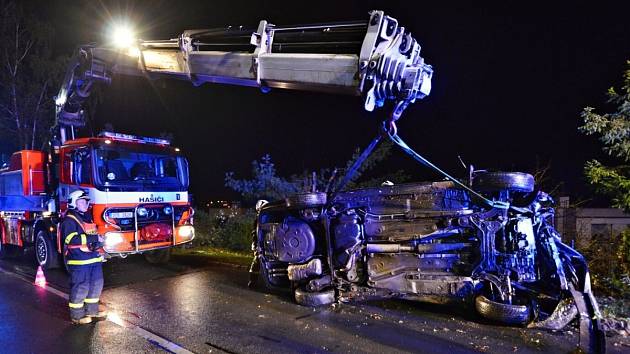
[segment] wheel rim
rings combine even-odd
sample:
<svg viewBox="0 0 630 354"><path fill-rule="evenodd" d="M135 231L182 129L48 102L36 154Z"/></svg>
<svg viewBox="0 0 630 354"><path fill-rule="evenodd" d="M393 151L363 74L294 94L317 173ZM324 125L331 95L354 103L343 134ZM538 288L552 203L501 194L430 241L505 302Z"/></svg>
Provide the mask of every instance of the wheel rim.
<svg viewBox="0 0 630 354"><path fill-rule="evenodd" d="M36 245L38 262L42 265L46 263L47 259L47 246L45 240L43 240L40 235L37 240L37 247Z"/></svg>

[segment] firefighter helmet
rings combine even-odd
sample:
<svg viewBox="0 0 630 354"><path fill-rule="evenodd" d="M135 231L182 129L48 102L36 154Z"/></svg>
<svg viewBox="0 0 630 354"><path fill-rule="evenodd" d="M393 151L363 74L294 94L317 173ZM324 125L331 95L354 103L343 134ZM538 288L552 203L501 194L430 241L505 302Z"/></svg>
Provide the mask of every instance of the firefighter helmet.
<svg viewBox="0 0 630 354"><path fill-rule="evenodd" d="M70 194L68 198L68 206L71 210L76 208L76 202L80 199L84 199L88 201L88 203L90 199L89 196L86 192L81 190L78 190L71 193Z"/></svg>

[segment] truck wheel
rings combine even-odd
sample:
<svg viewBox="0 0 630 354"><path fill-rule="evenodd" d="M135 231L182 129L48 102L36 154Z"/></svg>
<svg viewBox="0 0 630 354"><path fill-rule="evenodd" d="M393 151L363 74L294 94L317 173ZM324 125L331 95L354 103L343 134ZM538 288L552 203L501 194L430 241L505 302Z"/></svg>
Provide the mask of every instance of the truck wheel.
<svg viewBox="0 0 630 354"><path fill-rule="evenodd" d="M144 253L145 260L149 263L154 264L161 264L168 263L170 259L171 253L171 249L169 248L165 248L167 249L161 249L150 251Z"/></svg>
<svg viewBox="0 0 630 354"><path fill-rule="evenodd" d="M11 245L3 244L0 240L0 259L5 259L11 256L12 256L12 252Z"/></svg>
<svg viewBox="0 0 630 354"><path fill-rule="evenodd" d="M45 231L39 231L36 236L35 249L35 253L36 259L38 263L42 268L47 269L51 269L59 267L58 255L54 247L50 238Z"/></svg>
<svg viewBox="0 0 630 354"><path fill-rule="evenodd" d="M533 191L535 186L534 177L530 174L518 172L478 172L474 174L472 184L473 189L489 192L495 192L504 190L529 193Z"/></svg>
<svg viewBox="0 0 630 354"><path fill-rule="evenodd" d="M528 323L533 319L531 306L527 305L516 305L497 302L491 300L480 294L475 300L475 308L480 315L488 319L506 324L515 325L524 325Z"/></svg>
<svg viewBox="0 0 630 354"><path fill-rule="evenodd" d="M327 305L332 304L335 300L335 293L334 289L328 289L317 292L309 292L301 288L296 288L294 294L296 302L301 305L311 307L315 307Z"/></svg>

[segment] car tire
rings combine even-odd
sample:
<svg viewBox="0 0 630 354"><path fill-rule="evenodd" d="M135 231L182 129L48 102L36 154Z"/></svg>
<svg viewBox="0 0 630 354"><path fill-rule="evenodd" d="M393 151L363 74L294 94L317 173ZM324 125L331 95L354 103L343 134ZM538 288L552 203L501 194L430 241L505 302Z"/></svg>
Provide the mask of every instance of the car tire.
<svg viewBox="0 0 630 354"><path fill-rule="evenodd" d="M482 295L478 295L475 300L475 307L478 313L485 318L494 321L506 324L515 325L525 325L533 319L532 313L532 309L530 305L516 305L497 302L491 300Z"/></svg>
<svg viewBox="0 0 630 354"><path fill-rule="evenodd" d="M323 290L318 292L310 292L305 290L301 288L296 288L294 292L295 301L299 304L305 306L311 307L315 307L327 305L331 304L335 302L335 292L332 288Z"/></svg>
<svg viewBox="0 0 630 354"><path fill-rule="evenodd" d="M535 185L534 177L531 174L518 172L487 172L478 172L473 175L472 185L473 189L489 192L494 192L504 190L519 192L530 193L534 191Z"/></svg>
<svg viewBox="0 0 630 354"><path fill-rule="evenodd" d="M35 244L35 255L37 262L42 268L47 270L57 268L59 267L59 261L58 254L49 235L44 231L40 230L37 234Z"/></svg>
<svg viewBox="0 0 630 354"><path fill-rule="evenodd" d="M144 255L146 261L151 264L164 264L169 262L171 255L171 251L170 247L165 249L161 249L149 251L145 252Z"/></svg>
<svg viewBox="0 0 630 354"><path fill-rule="evenodd" d="M286 207L298 209L305 208L320 207L325 205L327 201L327 197L326 193L318 192L313 193L300 193L290 196L285 199Z"/></svg>

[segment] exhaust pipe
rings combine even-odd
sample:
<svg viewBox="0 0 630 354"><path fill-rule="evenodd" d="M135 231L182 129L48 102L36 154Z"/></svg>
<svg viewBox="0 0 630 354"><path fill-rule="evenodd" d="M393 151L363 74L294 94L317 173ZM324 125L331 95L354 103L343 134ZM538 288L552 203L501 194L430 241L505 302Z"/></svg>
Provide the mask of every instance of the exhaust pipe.
<svg viewBox="0 0 630 354"><path fill-rule="evenodd" d="M320 259L316 258L305 264L301 264L293 265L288 266L287 271L289 280L294 281L302 280L314 276L318 276L322 274L322 264Z"/></svg>
<svg viewBox="0 0 630 354"><path fill-rule="evenodd" d="M438 243L434 244L421 244L415 245L389 244L367 244L366 249L368 253L399 253L406 252L429 253L438 253L457 250L471 246L471 243Z"/></svg>

